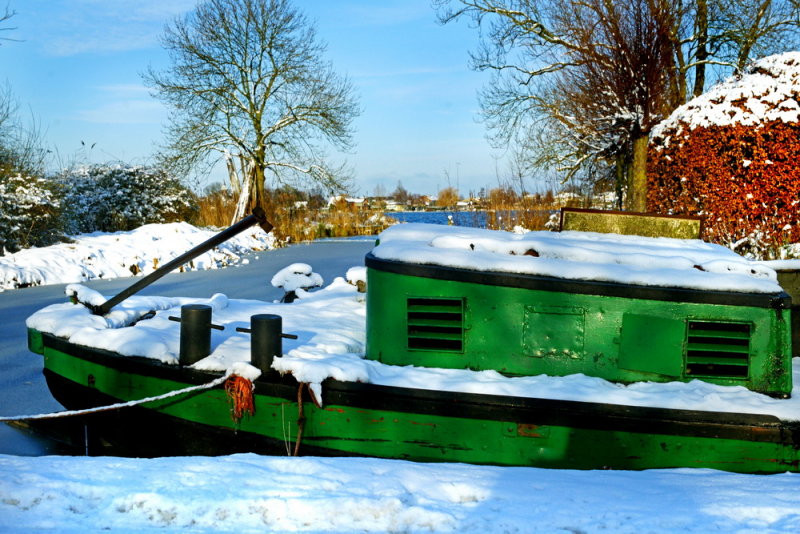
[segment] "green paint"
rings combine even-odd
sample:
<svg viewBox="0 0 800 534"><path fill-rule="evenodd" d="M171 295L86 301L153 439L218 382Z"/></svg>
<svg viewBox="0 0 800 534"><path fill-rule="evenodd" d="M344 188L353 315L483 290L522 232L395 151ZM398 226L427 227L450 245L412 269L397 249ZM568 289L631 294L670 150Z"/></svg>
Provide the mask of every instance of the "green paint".
<svg viewBox="0 0 800 534"><path fill-rule="evenodd" d="M42 333L34 329L28 328L27 331L27 341L29 350L37 354L43 354L44 349L42 337Z"/></svg>
<svg viewBox="0 0 800 534"><path fill-rule="evenodd" d="M551 426L538 426L526 421L491 420L431 414L420 414L337 405L320 408L306 401L303 445L323 447L333 452L422 461L445 461L487 464L589 469L609 468L630 469L681 467L704 467L743 472L780 472L798 469L798 453L792 445L717 438L678 436ZM146 408L186 420L229 429L249 432L285 442L290 449L297 434L297 403L292 399L260 394L255 398L256 413L235 425L231 419L228 404L222 389L213 389L146 404ZM88 385L121 400L134 400L186 387L190 384L124 372L44 347L45 367L79 384ZM209 373L209 382L216 376Z"/></svg>
<svg viewBox="0 0 800 534"><path fill-rule="evenodd" d="M625 383L641 381L688 381L696 378L723 385L740 385L772 396L787 396L791 391L791 356L790 311L760 307L665 301L525 289L405 275L369 268L367 302L367 357L389 364L461 369L496 370L510 376L547 374L555 377L579 373ZM458 310L443 311L441 302L459 302Z"/></svg>
<svg viewBox="0 0 800 534"><path fill-rule="evenodd" d="M686 322L672 317L657 317L633 313L623 312L618 363L620 368L636 371L648 372L665 376L677 377L681 375L684 364L683 358L676 357L676 348L683 348L686 335Z"/></svg>

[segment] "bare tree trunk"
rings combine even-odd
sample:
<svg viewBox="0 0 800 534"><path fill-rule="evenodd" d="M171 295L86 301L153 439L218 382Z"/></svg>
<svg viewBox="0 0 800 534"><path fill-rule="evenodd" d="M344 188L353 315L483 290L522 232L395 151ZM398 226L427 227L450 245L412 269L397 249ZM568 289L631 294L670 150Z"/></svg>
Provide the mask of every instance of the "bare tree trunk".
<svg viewBox="0 0 800 534"><path fill-rule="evenodd" d="M739 51L737 59L737 71L742 72L747 64L753 47L760 37L758 29L760 28L763 19L770 8L771 4L771 0L764 0L759 6L752 23L747 33Z"/></svg>
<svg viewBox="0 0 800 534"><path fill-rule="evenodd" d="M266 210L266 199L267 201L265 182L264 168L260 165L254 163L252 173L253 188L251 196L250 208L259 207Z"/></svg>
<svg viewBox="0 0 800 534"><path fill-rule="evenodd" d="M682 19L680 12L676 12L671 22L668 26L673 58L670 68L672 72L667 86L668 92L667 102L671 109L676 108L686 102L687 80L687 71L686 60L682 46L682 27L681 23Z"/></svg>
<svg viewBox="0 0 800 534"><path fill-rule="evenodd" d="M616 177L615 184L615 193L616 197L615 204L617 209L622 209L623 205L623 195L624 185L626 181L625 170L626 172L626 167L623 155L619 155L616 157L615 168L615 173Z"/></svg>
<svg viewBox="0 0 800 534"><path fill-rule="evenodd" d="M239 180L238 173L233 157L230 153L226 151L224 155L228 172L232 193L235 195L239 195L241 192L241 181Z"/></svg>
<svg viewBox="0 0 800 534"><path fill-rule="evenodd" d="M628 211L645 212L647 207L647 159L648 135L641 135L633 139L633 157L631 177L631 181L628 190L627 207Z"/></svg>
<svg viewBox="0 0 800 534"><path fill-rule="evenodd" d="M252 210L251 196L254 189L254 175L255 165L251 162L245 164L243 159L242 172L243 170L243 182L231 224L235 223L244 217L248 212Z"/></svg>
<svg viewBox="0 0 800 534"><path fill-rule="evenodd" d="M703 93L705 85L705 81L706 61L708 57L708 11L707 0L697 0L697 7L695 25L697 40L695 75L693 95L695 98Z"/></svg>

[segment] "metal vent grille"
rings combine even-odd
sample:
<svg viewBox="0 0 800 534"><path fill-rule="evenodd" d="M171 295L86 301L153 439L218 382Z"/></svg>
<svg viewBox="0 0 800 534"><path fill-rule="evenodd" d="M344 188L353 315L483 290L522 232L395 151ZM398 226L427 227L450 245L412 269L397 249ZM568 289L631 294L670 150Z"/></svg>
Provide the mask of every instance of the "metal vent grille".
<svg viewBox="0 0 800 534"><path fill-rule="evenodd" d="M463 299L437 298L408 298L407 305L408 349L448 351L459 352L463 350L463 328L464 304Z"/></svg>
<svg viewBox="0 0 800 534"><path fill-rule="evenodd" d="M698 321L689 321L686 358L686 375L702 377L747 378L749 371L749 351L751 328L750 324L744 323L725 323Z"/></svg>

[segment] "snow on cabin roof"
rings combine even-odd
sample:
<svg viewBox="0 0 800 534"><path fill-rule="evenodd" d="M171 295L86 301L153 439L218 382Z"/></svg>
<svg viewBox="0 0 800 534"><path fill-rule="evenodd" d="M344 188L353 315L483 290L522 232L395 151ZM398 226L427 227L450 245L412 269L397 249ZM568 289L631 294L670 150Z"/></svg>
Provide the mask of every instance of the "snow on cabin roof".
<svg viewBox="0 0 800 534"><path fill-rule="evenodd" d="M721 246L697 240L647 237L572 231L562 232L537 231L523 234L463 227L413 223L393 226L381 233L378 246L371 251L377 258L421 264L429 264L476 270L549 276L567 279L611 282L645 286L686 288L690 289L772 294L781 292L775 271L761 264L750 261Z"/></svg>
<svg viewBox="0 0 800 534"><path fill-rule="evenodd" d="M755 62L742 74L733 76L675 110L668 118L652 130L651 138L665 137L664 143L669 143L669 135L682 133L684 127L691 129L699 127L724 126L737 124L754 125L777 120L792 123L800 121L800 52L788 52L763 58Z"/></svg>

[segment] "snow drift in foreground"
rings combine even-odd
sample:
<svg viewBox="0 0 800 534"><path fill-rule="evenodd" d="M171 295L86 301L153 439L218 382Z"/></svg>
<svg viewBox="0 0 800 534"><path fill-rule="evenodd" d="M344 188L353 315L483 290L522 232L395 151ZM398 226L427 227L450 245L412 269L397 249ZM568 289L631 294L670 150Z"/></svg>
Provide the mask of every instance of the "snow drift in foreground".
<svg viewBox="0 0 800 534"><path fill-rule="evenodd" d="M73 237L73 242L38 248L27 249L0 257L0 290L31 286L64 283L78 283L97 278L129 277L140 273L147 274L176 257L214 236L218 232L197 228L187 223L171 223L167 224L149 224L129 232L106 233L98 232ZM275 248L274 235L265 233L258 226L245 231L198 257L184 268L192 270L214 269L241 262L243 255L254 250L263 250Z"/></svg>
<svg viewBox="0 0 800 534"><path fill-rule="evenodd" d="M146 459L45 457L27 458L0 455L0 532L57 532L65 534L88 534L106 532L338 532L448 532L471 533L530 532L550 533L733 532L800 532L800 474L758 476L690 469L633 472L617 471L576 471L442 464L426 464L362 458L273 458L246 454L215 458L198 457Z"/></svg>

